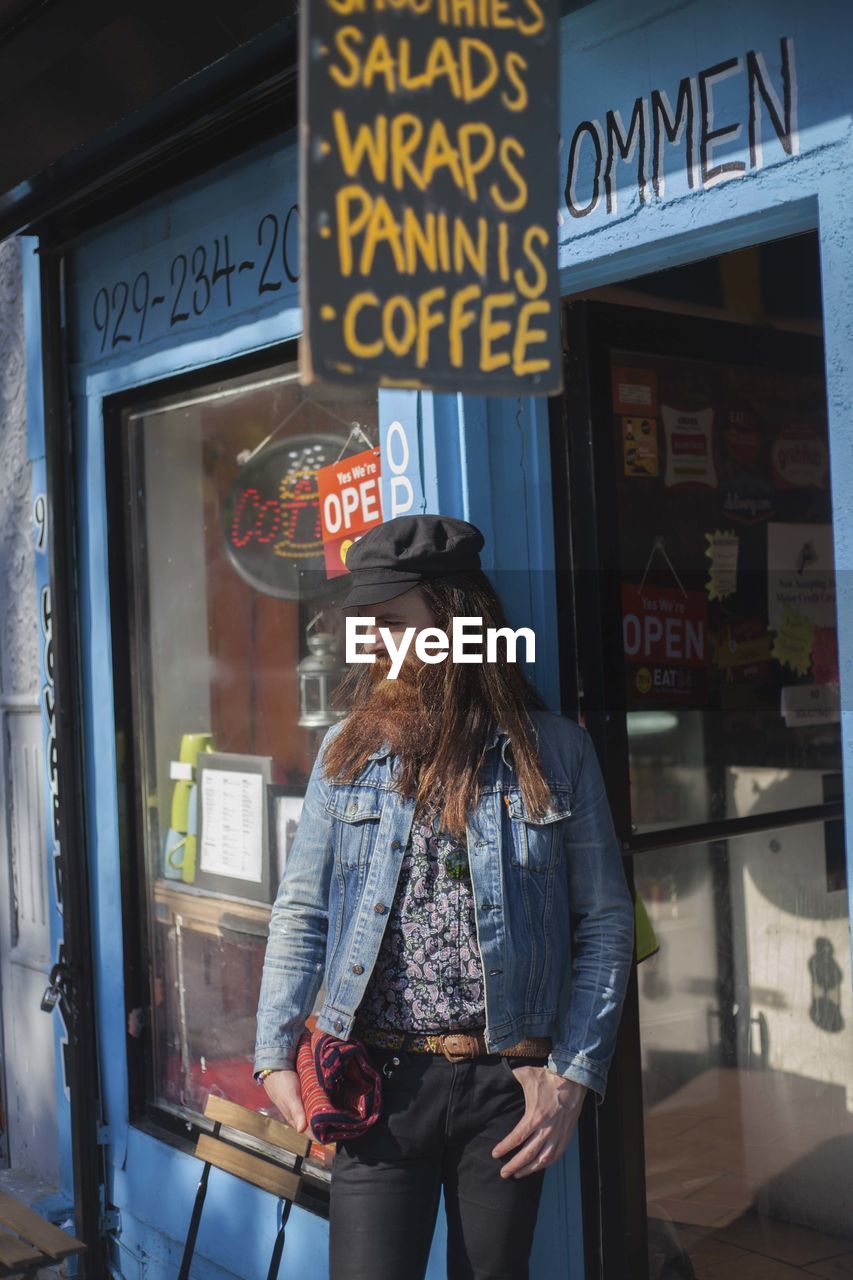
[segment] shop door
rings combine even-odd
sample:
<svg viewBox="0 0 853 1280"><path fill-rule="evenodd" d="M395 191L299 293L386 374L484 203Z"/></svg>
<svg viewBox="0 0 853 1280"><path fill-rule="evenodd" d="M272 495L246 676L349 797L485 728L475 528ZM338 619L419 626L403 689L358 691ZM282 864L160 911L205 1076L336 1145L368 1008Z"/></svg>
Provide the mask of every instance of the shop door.
<svg viewBox="0 0 853 1280"><path fill-rule="evenodd" d="M577 674L578 710L597 741L631 881L655 929L660 950L636 967L606 1102L581 1130L588 1276L617 1280L791 1280L798 1274L833 1276L853 1258L853 1012L847 884L844 854L835 597L822 342L817 335L586 301L568 304L570 366L563 424L570 476L563 513L572 531L562 626Z"/></svg>

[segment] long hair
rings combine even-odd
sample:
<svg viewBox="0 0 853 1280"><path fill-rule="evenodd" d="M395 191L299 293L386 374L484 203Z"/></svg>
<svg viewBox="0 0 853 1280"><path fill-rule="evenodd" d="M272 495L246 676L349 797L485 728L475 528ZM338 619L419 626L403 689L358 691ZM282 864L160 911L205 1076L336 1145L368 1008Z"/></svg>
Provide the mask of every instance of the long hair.
<svg viewBox="0 0 853 1280"><path fill-rule="evenodd" d="M526 808L532 816L541 816L549 806L549 791L540 766L529 710L545 706L518 664L506 661L506 647L498 644L498 661L466 664L444 659L442 677L434 685L438 693L429 703L430 727L428 750L402 752L394 787L402 794L438 812L444 829L459 838L465 835L468 810L476 804L479 794L480 769L490 740L498 726L506 732L511 748L512 760ZM353 665L340 688L349 705L349 715L341 731L327 748L324 761L325 776L338 783L355 781L372 751L383 745L358 730L357 720L369 717L369 705L376 683L372 665ZM508 626L501 601L484 573L479 570L420 583L421 595L435 617L435 625L450 634L454 617L480 617L484 629Z"/></svg>

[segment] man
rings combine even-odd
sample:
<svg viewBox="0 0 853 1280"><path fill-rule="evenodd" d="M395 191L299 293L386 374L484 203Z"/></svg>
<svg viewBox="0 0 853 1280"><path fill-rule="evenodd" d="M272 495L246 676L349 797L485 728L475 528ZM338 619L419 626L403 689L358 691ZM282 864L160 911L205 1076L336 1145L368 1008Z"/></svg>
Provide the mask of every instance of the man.
<svg viewBox="0 0 853 1280"><path fill-rule="evenodd" d="M330 1264L332 1280L416 1280L424 1274L442 1188L448 1221L449 1280L525 1280L544 1172L568 1147L588 1088L602 1099L633 953L633 911L593 746L577 724L546 712L514 663L423 663L409 653L395 681L383 641L375 640L375 663L351 668L349 716L326 735L310 780L300 823L273 911L259 1005L255 1069L283 1118L300 1131L306 1124L293 1062L296 1042L325 977L325 999L316 1024L336 1037L362 1039L383 1077L383 1116L365 1135L338 1145L330 1188ZM500 602L480 567L481 533L468 523L439 516L400 517L368 532L348 553L351 588L345 607L387 629L395 648L406 628L451 630L454 617L481 617L483 628L506 626Z"/></svg>

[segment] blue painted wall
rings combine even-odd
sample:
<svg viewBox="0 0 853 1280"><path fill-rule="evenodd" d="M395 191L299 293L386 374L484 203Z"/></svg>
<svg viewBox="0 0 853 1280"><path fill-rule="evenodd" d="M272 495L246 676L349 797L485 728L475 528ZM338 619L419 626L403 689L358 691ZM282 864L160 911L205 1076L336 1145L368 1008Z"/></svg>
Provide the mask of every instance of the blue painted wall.
<svg viewBox="0 0 853 1280"><path fill-rule="evenodd" d="M845 56L853 26L842 4L749 3L600 0L563 23L559 228L561 285L565 294L806 228L819 228L827 325L827 368L838 566L851 567L853 458L846 436L853 406L853 217L846 194L853 170L850 81ZM159 199L77 246L71 266L69 322L73 354L72 387L78 436L87 761L99 1022L109 1142L109 1195L123 1215L116 1260L124 1277L171 1275L176 1268L198 1172L196 1162L128 1125L117 810L112 725L112 697L103 446L103 398L115 392L294 338L300 327L295 246L296 165L292 138L285 138L164 200ZM515 623L531 622L539 639L537 682L552 702L557 702L556 625L552 580L553 538L545 406L534 401L424 395L381 398L382 430L401 420L407 433L415 507L472 518L487 534L492 569ZM275 1234L275 1201L215 1173L199 1245L199 1274L262 1275ZM534 1276L583 1276L575 1148L549 1178L535 1249ZM654 90L673 113L684 82L683 108L692 107L694 173L688 180L686 138L663 147L657 193L648 161L654 134ZM298 1210L291 1219L285 1264L292 1274L325 1275L325 1224ZM846 779L853 785L853 724L847 695L853 676L853 593L842 571L839 600ZM572 201L576 210L593 205L583 217L572 216L564 195L571 142L582 123ZM439 1233L429 1269L433 1280L444 1274ZM767 101L791 128L783 146ZM639 172L641 127L645 141L645 168ZM596 195L596 137L602 155ZM703 130L706 148L705 178L700 171ZM750 117L749 68L755 89ZM790 92L786 104L783 49ZM711 173L721 163L739 167Z"/></svg>

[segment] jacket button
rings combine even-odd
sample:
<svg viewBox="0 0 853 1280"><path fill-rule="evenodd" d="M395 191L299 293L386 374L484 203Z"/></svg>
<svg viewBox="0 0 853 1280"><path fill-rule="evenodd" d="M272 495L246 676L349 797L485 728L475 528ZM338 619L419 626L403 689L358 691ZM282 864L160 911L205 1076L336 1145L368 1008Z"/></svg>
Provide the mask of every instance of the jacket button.
<svg viewBox="0 0 853 1280"><path fill-rule="evenodd" d="M379 902L375 904L374 911L378 914L383 914L386 912L386 908L385 903Z"/></svg>
<svg viewBox="0 0 853 1280"><path fill-rule="evenodd" d="M392 841L391 846L392 850L398 850L401 846L401 842L396 839Z"/></svg>
<svg viewBox="0 0 853 1280"><path fill-rule="evenodd" d="M362 964L354 964L352 967L352 972L358 975L362 974L364 970Z"/></svg>
<svg viewBox="0 0 853 1280"><path fill-rule="evenodd" d="M333 1023L335 1032L340 1032L343 1028L343 1024L341 1020L336 1020L334 1024Z"/></svg>

